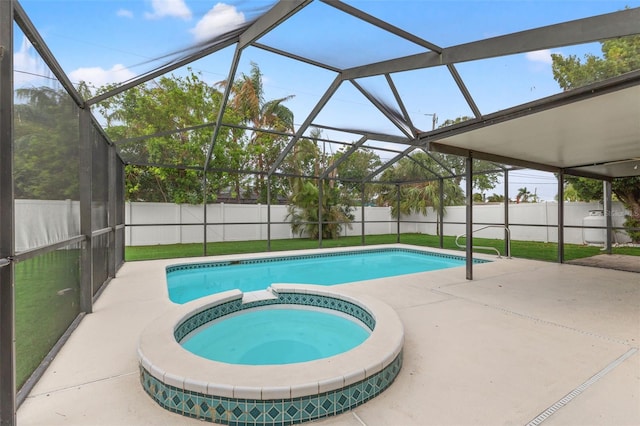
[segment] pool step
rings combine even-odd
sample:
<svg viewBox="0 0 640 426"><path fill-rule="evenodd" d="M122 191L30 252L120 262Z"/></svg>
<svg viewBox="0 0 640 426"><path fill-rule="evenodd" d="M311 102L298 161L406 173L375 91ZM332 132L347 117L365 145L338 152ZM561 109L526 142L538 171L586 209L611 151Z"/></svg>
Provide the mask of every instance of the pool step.
<svg viewBox="0 0 640 426"><path fill-rule="evenodd" d="M243 292L242 303L244 304L261 300L278 299L268 288L264 290L260 290L248 292Z"/></svg>

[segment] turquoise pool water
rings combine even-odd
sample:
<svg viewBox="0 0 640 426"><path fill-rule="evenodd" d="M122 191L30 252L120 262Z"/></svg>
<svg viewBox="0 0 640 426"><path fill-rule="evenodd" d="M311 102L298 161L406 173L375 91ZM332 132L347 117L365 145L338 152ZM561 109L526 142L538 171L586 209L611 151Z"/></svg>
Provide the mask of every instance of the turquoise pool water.
<svg viewBox="0 0 640 426"><path fill-rule="evenodd" d="M245 292L265 289L274 283L292 283L326 285L333 285L461 266L465 264L465 257L434 254L415 250L401 249L378 249L364 251L272 258L232 262L205 263L197 265L178 265L167 267L167 281L170 300L176 303L184 303L208 295L234 289L238 289Z"/></svg>
<svg viewBox="0 0 640 426"><path fill-rule="evenodd" d="M280 308L272 308L263 310L249 311L227 318L204 327L182 342L183 347L196 355L212 360L227 363L249 365L267 365L297 363L329 357L349 350L360 344L370 335L370 331L356 322L334 314L315 310Z"/></svg>

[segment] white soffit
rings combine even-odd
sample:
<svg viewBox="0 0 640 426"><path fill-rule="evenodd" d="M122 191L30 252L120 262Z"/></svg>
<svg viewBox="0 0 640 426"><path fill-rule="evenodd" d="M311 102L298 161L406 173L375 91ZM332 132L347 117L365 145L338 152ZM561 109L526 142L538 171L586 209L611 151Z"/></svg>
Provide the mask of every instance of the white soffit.
<svg viewBox="0 0 640 426"><path fill-rule="evenodd" d="M437 143L474 151L567 169L582 167L581 170L613 177L640 175L640 167L634 169L640 158L640 86L633 86L521 117L441 139Z"/></svg>

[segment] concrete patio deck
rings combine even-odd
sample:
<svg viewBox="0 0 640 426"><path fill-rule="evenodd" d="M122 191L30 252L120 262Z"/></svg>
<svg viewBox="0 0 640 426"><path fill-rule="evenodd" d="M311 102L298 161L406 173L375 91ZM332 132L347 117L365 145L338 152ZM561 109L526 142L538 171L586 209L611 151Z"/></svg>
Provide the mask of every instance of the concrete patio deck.
<svg viewBox="0 0 640 426"><path fill-rule="evenodd" d="M474 265L474 281L466 281L464 267L343 285L340 289L353 295L368 294L382 299L397 311L405 327L404 365L396 381L381 395L349 412L312 423L319 425L369 426L388 425L640 425L640 274L588 267L477 255L495 262ZM141 330L172 306L167 296L164 268L171 263L196 262L201 258L126 263L95 304L93 314L87 315L17 412L19 425L199 425L203 422L167 412L150 399L139 383L136 349Z"/></svg>

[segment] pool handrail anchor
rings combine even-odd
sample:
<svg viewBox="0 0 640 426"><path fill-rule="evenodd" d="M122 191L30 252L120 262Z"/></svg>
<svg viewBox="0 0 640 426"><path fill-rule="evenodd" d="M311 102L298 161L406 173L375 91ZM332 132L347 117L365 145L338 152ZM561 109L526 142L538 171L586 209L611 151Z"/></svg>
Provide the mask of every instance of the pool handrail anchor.
<svg viewBox="0 0 640 426"><path fill-rule="evenodd" d="M505 254L507 258L511 259L510 230L508 226L504 225L487 225L480 228L474 229L472 233L489 228L501 228L505 229L506 233L507 253ZM496 252L499 258L503 258L500 252L496 247L482 246L475 246L474 244L473 248L488 250L492 250ZM465 248L465 245L461 245L458 240L462 237L466 237L466 233L456 235L455 243L457 247L461 248Z"/></svg>

